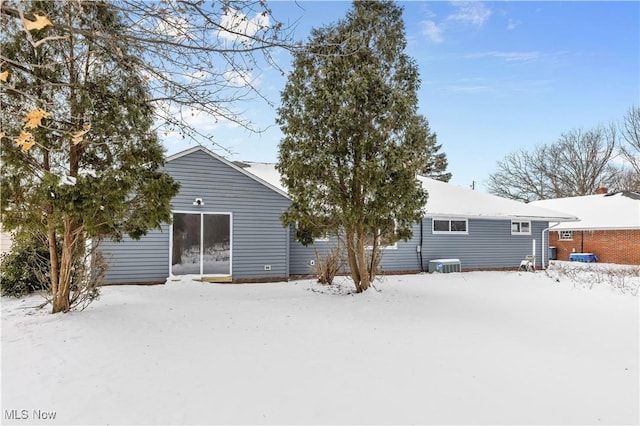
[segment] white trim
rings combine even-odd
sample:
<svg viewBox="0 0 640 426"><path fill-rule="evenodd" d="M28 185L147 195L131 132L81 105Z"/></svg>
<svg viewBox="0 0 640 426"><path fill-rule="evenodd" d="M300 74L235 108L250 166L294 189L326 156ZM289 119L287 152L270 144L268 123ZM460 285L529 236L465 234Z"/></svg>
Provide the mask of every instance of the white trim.
<svg viewBox="0 0 640 426"><path fill-rule="evenodd" d="M578 231L635 231L640 230L640 227L582 227L575 227L561 226L564 224L557 224L558 228L555 230L564 230L577 232Z"/></svg>
<svg viewBox="0 0 640 426"><path fill-rule="evenodd" d="M468 213L462 214L454 214L443 212L431 212L427 211L423 217L426 218L442 218L444 217L454 219L471 219L494 220L498 220L502 221L506 220L540 222L579 222L581 219L575 218L568 219L565 217L555 217L551 216L547 217L537 216L510 215L498 216L487 216L479 214Z"/></svg>
<svg viewBox="0 0 640 426"><path fill-rule="evenodd" d="M469 235L469 223L468 218L457 217L453 217L449 216L450 217L435 217L431 218L432 228L431 230L433 235ZM435 231L435 221L449 221L449 231ZM465 221L465 231L451 231L451 221Z"/></svg>
<svg viewBox="0 0 640 426"><path fill-rule="evenodd" d="M169 256L168 261L169 275L170 279L176 276L172 272L173 236L173 214L193 214L200 215L200 269L199 274L201 278L205 276L210 277L220 277L233 276L233 212L201 211L173 210L171 213L172 217L172 221L169 230ZM224 215L229 216L229 244L230 248L229 261L229 274L203 274L203 261L204 255L203 251L204 225L204 215Z"/></svg>
<svg viewBox="0 0 640 426"><path fill-rule="evenodd" d="M201 146L197 146L174 154L166 158L166 163L181 158L194 152L201 151L207 154L231 168L237 171L272 190L288 199L290 199L289 195L285 192L278 188L263 180L257 176L247 171L221 156Z"/></svg>
<svg viewBox="0 0 640 426"><path fill-rule="evenodd" d="M531 221L525 220L512 220L511 223L511 235L531 235L532 233L532 226ZM524 223L528 224L528 231L523 233L522 228L522 224L525 224ZM518 223L519 224L518 228L521 229L518 231L514 231L513 228L514 223Z"/></svg>

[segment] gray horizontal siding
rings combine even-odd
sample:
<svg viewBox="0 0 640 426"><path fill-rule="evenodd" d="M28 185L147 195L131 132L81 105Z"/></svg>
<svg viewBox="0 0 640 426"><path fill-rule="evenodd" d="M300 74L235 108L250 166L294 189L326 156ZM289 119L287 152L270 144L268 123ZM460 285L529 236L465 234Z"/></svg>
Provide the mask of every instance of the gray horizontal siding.
<svg viewBox="0 0 640 426"><path fill-rule="evenodd" d="M422 232L422 269L428 269L429 260L441 258L460 258L463 269L502 268L518 267L520 263L532 250L532 240L536 239L536 267L541 265L541 255L545 252L545 262L547 258L546 249L542 249L541 231L549 226L547 222L532 222L532 235L511 235L511 220L468 219L469 233L464 235L448 234L432 234L432 218L424 218ZM383 271L419 271L421 267L417 248L420 244L420 224L413 226L413 237L407 241L399 241L396 249L385 249L382 253L381 267ZM317 248L320 255L324 256L335 243L335 238L328 242L316 242L307 248L295 241L292 231L291 240L291 274L307 274L311 272L309 261L315 258L313 248Z"/></svg>
<svg viewBox="0 0 640 426"><path fill-rule="evenodd" d="M419 259L416 248L419 243L419 231L420 227L417 223L413 228L413 237L407 241L398 241L396 248L382 249L381 269L388 272L409 271L420 271L420 266ZM294 230L291 231L290 270L292 275L302 275L311 273L310 261L315 259L314 248L317 249L319 255L323 257L336 245L336 238L330 238L329 241L317 241L306 247L295 240ZM349 272L348 265L343 272Z"/></svg>
<svg viewBox="0 0 640 426"><path fill-rule="evenodd" d="M133 240L126 236L121 243L108 240L101 241L99 247L104 259L108 264L105 280L108 284L119 283L134 283L157 282L165 281L168 276L169 270L169 225L163 225L162 230L153 230L139 240Z"/></svg>
<svg viewBox="0 0 640 426"><path fill-rule="evenodd" d="M381 265L382 270L391 272L396 271L420 271L419 253L417 251L417 247L419 246L420 230L419 224L415 224L412 229L412 238L407 241L403 241L401 240L397 242L397 248L384 249L382 252Z"/></svg>
<svg viewBox="0 0 640 426"><path fill-rule="evenodd" d="M203 151L195 151L166 163L165 170L181 184L180 192L171 201L173 211L201 213L232 213L232 275L234 279L250 279L288 277L288 232L278 219L290 203L287 198L248 176L220 161ZM108 283L157 281L167 279L169 272L169 240L170 229L168 224L161 234L152 233L138 241L128 239L121 243L105 242L102 249L110 265L107 277ZM195 198L202 198L205 204L199 207L193 205ZM264 271L265 265L271 265L271 271Z"/></svg>
<svg viewBox="0 0 640 426"><path fill-rule="evenodd" d="M326 256L331 249L336 244L336 240L332 238L328 241L318 241L313 244L308 246L304 246L295 240L295 231L292 226L290 233L290 275L304 275L312 273L310 261L315 259L314 248L318 251L319 255L323 257Z"/></svg>
<svg viewBox="0 0 640 426"><path fill-rule="evenodd" d="M532 235L511 235L511 220L496 220L468 219L468 235L444 234L432 234L432 218L424 218L424 224L423 259L426 266L429 260L441 258L459 258L463 268L504 268L517 267L527 254L531 254L532 248L532 240L536 239L536 266L540 266L542 251L541 231L549 226L547 222L532 222Z"/></svg>

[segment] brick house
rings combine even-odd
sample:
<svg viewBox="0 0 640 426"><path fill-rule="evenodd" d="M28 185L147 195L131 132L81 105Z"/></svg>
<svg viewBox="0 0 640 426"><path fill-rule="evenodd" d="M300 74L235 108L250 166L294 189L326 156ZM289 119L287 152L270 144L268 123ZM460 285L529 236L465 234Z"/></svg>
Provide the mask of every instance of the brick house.
<svg viewBox="0 0 640 426"><path fill-rule="evenodd" d="M556 247L558 260L568 260L571 253L594 253L598 258L598 262L634 265L640 265L640 194L635 192L625 192L607 193L606 188L599 188L598 192L594 195L535 201L530 203L537 206L569 213L579 217L581 221L550 224L549 237L549 246Z"/></svg>

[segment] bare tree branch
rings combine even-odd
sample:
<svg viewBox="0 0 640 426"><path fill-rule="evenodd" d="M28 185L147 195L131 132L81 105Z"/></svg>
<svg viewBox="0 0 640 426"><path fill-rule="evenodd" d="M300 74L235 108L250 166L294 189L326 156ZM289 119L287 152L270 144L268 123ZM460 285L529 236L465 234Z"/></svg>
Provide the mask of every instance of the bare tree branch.
<svg viewBox="0 0 640 426"><path fill-rule="evenodd" d="M150 89L149 103L156 109L158 131L167 134L176 132L183 137L194 142L228 150L211 135L201 131L193 116L205 117L212 122L229 122L253 132L262 132L244 114L243 104L250 105L260 101L272 107L274 102L264 96L258 83L260 74L268 68L284 73L272 54L277 50L294 50L302 47L293 41L293 26L287 27L276 19L263 0L251 0L208 2L197 0L151 1L141 0L114 0L105 3L120 15L124 22L117 41L110 34L92 23L77 25L77 21L52 20L52 25L41 31L39 40L35 40L29 31L24 30L32 46L37 49L45 43L54 43L73 35L91 40L95 49L118 55L119 44L125 43L138 54L140 62L121 66L135 66L146 79ZM18 20L26 16L31 19L40 11L33 8L36 3L3 0L0 4L0 15ZM74 0L79 7L103 2L93 0ZM33 70L34 66L25 63L24 70ZM9 62L8 58L0 56L1 63ZM44 82L40 84L56 84L52 81Z"/></svg>
<svg viewBox="0 0 640 426"><path fill-rule="evenodd" d="M497 163L498 171L490 175L488 182L489 192L500 196L527 202L542 199L555 198L593 194L599 186L616 187L620 170L611 164L617 139L615 126L609 128L599 127L585 131L576 129L562 134L554 144L538 146L532 152L522 151L509 154L502 160Z"/></svg>

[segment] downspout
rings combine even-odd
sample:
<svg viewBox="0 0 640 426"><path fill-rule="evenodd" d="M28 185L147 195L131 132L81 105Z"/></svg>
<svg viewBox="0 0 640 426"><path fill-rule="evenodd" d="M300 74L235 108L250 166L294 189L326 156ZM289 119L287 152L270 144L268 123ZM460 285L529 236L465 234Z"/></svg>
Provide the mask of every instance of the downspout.
<svg viewBox="0 0 640 426"><path fill-rule="evenodd" d="M423 261L423 253L422 255L423 249L423 222L424 218L421 218L420 223L420 239L418 248L418 252L420 268L420 273L424 272Z"/></svg>
<svg viewBox="0 0 640 426"><path fill-rule="evenodd" d="M544 251L544 246L545 248L544 239L544 233L550 231L550 229L555 227L559 225L561 223L559 222L554 225L555 226L548 227L542 230L541 237L541 245L542 243L541 249L542 253L541 260L542 269L545 269L545 265L544 258L545 260ZM547 248L547 257L548 255L548 246ZM549 240L550 242L550 237Z"/></svg>
<svg viewBox="0 0 640 426"><path fill-rule="evenodd" d="M285 270L286 276L288 282L290 278L290 268L291 246L291 225L286 226L286 248L285 246L286 254L285 252L286 263L285 268L286 266L286 272Z"/></svg>

